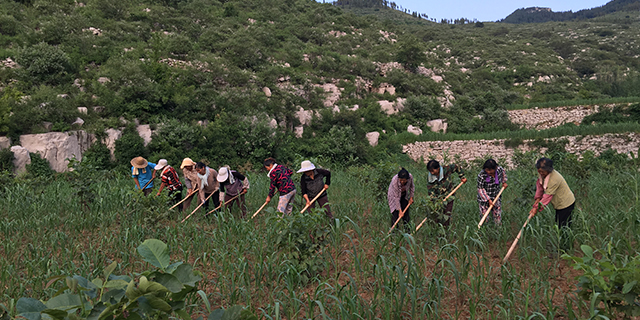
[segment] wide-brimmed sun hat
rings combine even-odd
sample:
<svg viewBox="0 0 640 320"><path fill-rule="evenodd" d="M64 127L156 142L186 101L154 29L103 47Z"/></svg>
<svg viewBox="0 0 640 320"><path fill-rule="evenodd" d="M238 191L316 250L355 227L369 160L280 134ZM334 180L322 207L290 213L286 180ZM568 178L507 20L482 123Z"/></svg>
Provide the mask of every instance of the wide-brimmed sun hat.
<svg viewBox="0 0 640 320"><path fill-rule="evenodd" d="M139 157L133 158L130 162L130 163L134 168L143 169L147 167L148 165L148 161L144 158L140 156Z"/></svg>
<svg viewBox="0 0 640 320"><path fill-rule="evenodd" d="M217 181L220 182L225 182L229 177L229 169L226 167L222 167L218 170Z"/></svg>
<svg viewBox="0 0 640 320"><path fill-rule="evenodd" d="M180 167L182 169L187 166L194 166L197 164L190 158L184 158Z"/></svg>
<svg viewBox="0 0 640 320"><path fill-rule="evenodd" d="M310 161L308 160L306 160L301 163L301 169L297 171L297 173L301 173L309 171L316 169L315 165Z"/></svg>
<svg viewBox="0 0 640 320"><path fill-rule="evenodd" d="M168 161L165 159L160 159L157 164L154 168L156 170L161 170L167 166L168 166Z"/></svg>

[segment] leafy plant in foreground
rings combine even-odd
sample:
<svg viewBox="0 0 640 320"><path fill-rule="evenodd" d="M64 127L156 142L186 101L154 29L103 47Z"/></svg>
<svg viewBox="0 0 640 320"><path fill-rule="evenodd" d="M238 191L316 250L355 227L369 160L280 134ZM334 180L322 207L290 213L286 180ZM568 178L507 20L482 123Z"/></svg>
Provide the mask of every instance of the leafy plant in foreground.
<svg viewBox="0 0 640 320"><path fill-rule="evenodd" d="M590 312L592 316L603 315L616 317L616 313L622 313L628 317L635 317L640 316L640 256L625 259L619 262L612 258L612 247L610 243L607 252L601 252L586 245L581 246L584 257L573 256L565 254L563 258L572 262L574 269L582 271L582 275L578 277L579 296L590 304ZM599 259L593 256L598 252L603 256ZM602 302L605 307L600 307Z"/></svg>

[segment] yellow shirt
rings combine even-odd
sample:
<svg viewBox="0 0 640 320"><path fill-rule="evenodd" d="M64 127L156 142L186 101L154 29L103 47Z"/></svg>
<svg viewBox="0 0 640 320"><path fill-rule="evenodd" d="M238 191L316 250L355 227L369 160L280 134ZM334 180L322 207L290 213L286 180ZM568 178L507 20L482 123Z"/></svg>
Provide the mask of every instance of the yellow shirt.
<svg viewBox="0 0 640 320"><path fill-rule="evenodd" d="M545 194L549 195L553 195L551 203L556 210L564 209L568 207L575 202L575 198L573 193L570 189L567 183L561 174L554 170L549 174L549 178L547 186L545 190Z"/></svg>

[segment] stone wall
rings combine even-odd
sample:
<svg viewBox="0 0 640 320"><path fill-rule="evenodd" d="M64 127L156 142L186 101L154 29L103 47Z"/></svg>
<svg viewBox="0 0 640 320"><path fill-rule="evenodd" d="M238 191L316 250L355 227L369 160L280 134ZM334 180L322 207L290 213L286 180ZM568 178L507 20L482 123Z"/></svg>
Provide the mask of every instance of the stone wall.
<svg viewBox="0 0 640 320"><path fill-rule="evenodd" d="M585 117L597 112L602 108L613 108L614 105L606 105L601 107L596 105L592 106L579 106L548 108L541 108L514 110L508 111L510 120L514 123L522 125L527 129L534 129L541 130L559 126L568 123L572 123L579 125Z"/></svg>
<svg viewBox="0 0 640 320"><path fill-rule="evenodd" d="M496 159L504 159L503 165L507 167L513 167L513 163L512 158L515 152L514 148L508 148L504 146L504 139L497 139L493 140L468 140L446 141L434 141L418 142L403 146L403 152L407 154L416 161L435 159L439 161L443 160L445 153L450 160L457 156L466 161L471 161L479 158L483 158L489 155ZM597 156L603 151L610 148L615 150L620 153L628 154L632 151L636 156L640 146L640 133L622 133L620 134L611 134L584 136L566 136L550 139L549 140L567 139L569 141L565 147L567 152L569 152L580 155L587 150L592 150ZM532 140L525 140L524 143L516 148L523 152L535 150L545 153L546 149L542 148L533 147L528 144Z"/></svg>

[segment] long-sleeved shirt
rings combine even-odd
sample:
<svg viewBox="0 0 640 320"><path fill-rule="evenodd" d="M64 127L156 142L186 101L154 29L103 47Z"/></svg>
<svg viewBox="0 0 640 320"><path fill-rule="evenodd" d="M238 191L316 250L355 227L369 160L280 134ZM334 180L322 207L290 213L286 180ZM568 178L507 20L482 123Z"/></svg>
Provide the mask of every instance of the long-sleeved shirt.
<svg viewBox="0 0 640 320"><path fill-rule="evenodd" d="M556 210L559 210L567 208L575 202L575 197L562 175L555 170L554 170L544 179L539 177L536 182L536 189L535 200L539 200L545 206L551 203Z"/></svg>
<svg viewBox="0 0 640 320"><path fill-rule="evenodd" d="M183 174L185 178L185 184L187 188L192 190L199 186L200 181L195 170L195 169L190 170L182 169Z"/></svg>
<svg viewBox="0 0 640 320"><path fill-rule="evenodd" d="M173 167L168 166L168 167L163 170L161 174L161 180L163 184L167 186L167 188L171 191L182 190L182 185L180 181L179 177L177 173Z"/></svg>
<svg viewBox="0 0 640 320"><path fill-rule="evenodd" d="M269 197L274 197L276 190L283 196L287 194L296 189L291 177L293 173L290 169L282 165L277 165L270 171L269 176L270 180Z"/></svg>
<svg viewBox="0 0 640 320"><path fill-rule="evenodd" d="M494 201L501 188L503 183L507 182L507 176L505 171L503 167L498 166L495 172L494 176L490 176L483 170L478 174L477 181L478 196L477 198L480 205L486 205L490 199Z"/></svg>
<svg viewBox="0 0 640 320"><path fill-rule="evenodd" d="M199 195L200 199L206 199L205 194L209 194L219 190L219 183L217 180L217 171L214 169L207 167L205 168L210 172L207 181L208 185L205 185L204 188L200 188L199 191ZM201 185L202 179L199 178L199 185Z"/></svg>
<svg viewBox="0 0 640 320"><path fill-rule="evenodd" d="M400 212L402 210L401 207L400 201L403 193L405 193L405 199L410 200L414 195L414 191L415 189L413 177L410 173L405 185L402 185L399 180L397 173L393 178L389 186L388 193L388 203L391 213L397 210Z"/></svg>
<svg viewBox="0 0 640 320"><path fill-rule="evenodd" d="M457 164L452 164L448 166L441 166L440 175L434 176L429 173L429 180L427 186L428 192L431 197L436 197L445 196L452 190L453 186L453 182L451 177L453 173L457 173L460 179L464 178L464 172Z"/></svg>
<svg viewBox="0 0 640 320"><path fill-rule="evenodd" d="M302 196L306 195L311 199L315 198L321 191L324 194L320 197L326 196L326 191L324 191L324 185L331 185L331 172L325 169L315 168L313 174L314 178L312 178L303 173L300 182Z"/></svg>
<svg viewBox="0 0 640 320"><path fill-rule="evenodd" d="M239 194L243 189L249 189L250 186L249 181L245 176L234 170L230 170L230 171L234 178L234 184L230 183L229 177L225 182L220 183L220 192L225 193L229 196L235 196Z"/></svg>

